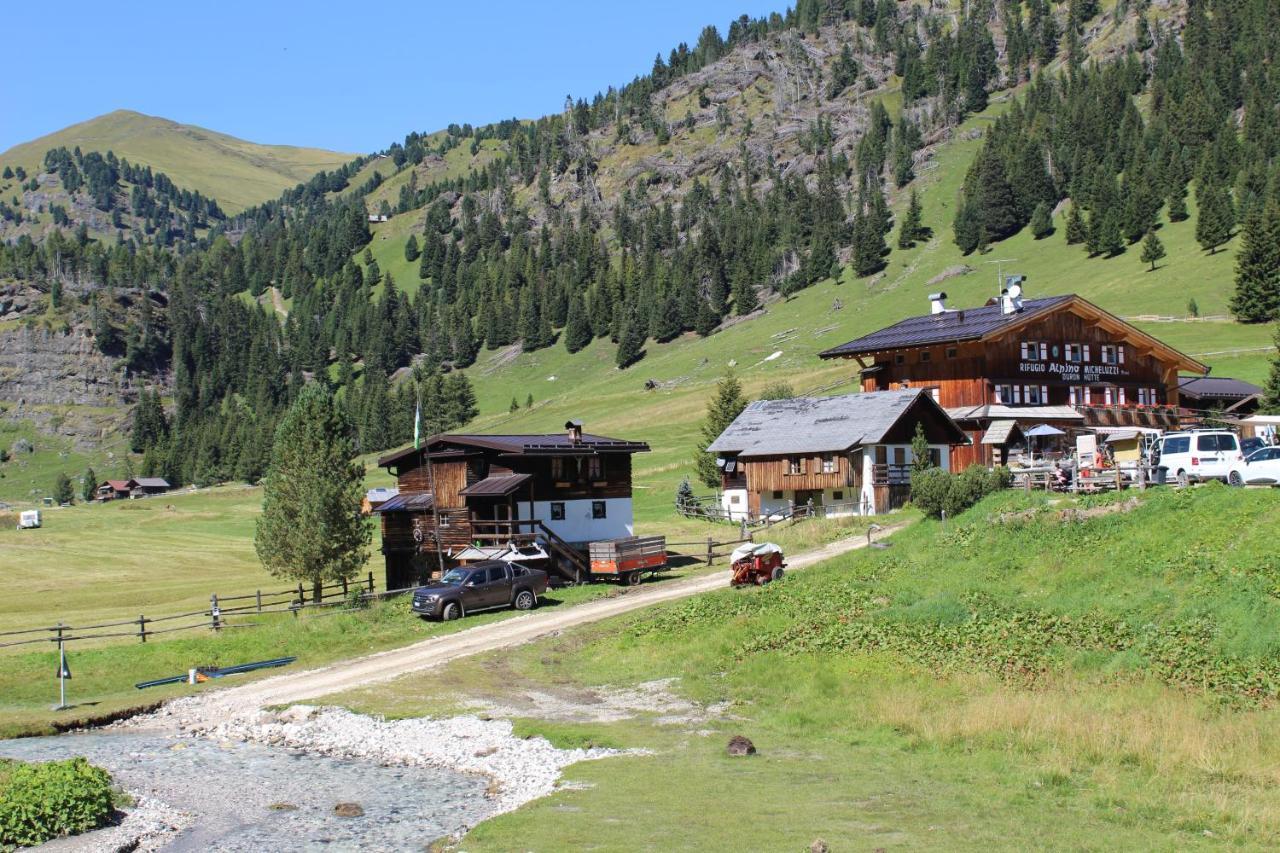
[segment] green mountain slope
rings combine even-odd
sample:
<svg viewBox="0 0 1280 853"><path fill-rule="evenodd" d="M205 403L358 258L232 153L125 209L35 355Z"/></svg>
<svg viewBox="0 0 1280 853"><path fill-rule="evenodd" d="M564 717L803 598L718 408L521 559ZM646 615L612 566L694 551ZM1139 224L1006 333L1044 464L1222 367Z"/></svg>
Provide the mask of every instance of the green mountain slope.
<svg viewBox="0 0 1280 853"><path fill-rule="evenodd" d="M233 213L276 196L321 171L335 168L353 159L355 155L321 149L258 144L198 127L126 110L118 110L16 146L0 155L0 164L24 168L33 175L41 170L45 151L60 146L100 152L112 151L118 156L166 173L176 184L214 197L227 212Z"/></svg>

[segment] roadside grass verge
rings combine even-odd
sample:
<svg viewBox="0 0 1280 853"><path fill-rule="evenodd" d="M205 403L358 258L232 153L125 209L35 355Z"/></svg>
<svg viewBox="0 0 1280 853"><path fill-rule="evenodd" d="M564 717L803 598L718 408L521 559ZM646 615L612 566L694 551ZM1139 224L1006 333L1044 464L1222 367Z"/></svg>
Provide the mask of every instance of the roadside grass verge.
<svg viewBox="0 0 1280 853"><path fill-rule="evenodd" d="M258 623L252 628L198 629L168 640L80 649L73 644L67 649L72 678L67 684L69 711L50 711L58 696L56 646L7 656L0 667L0 738L52 733L155 704L164 699L309 667L408 644L431 637L513 617L515 610L491 611L448 623L422 621L410 612L408 598L403 596L376 603L364 610L303 612L299 615L273 614L235 620L232 624ZM191 667L231 665L291 655L299 659L286 670L274 669L217 679L195 686L180 684L138 690L133 686L138 682L186 673ZM604 584L552 590L542 600L540 607L566 607L618 593L618 587Z"/></svg>
<svg viewBox="0 0 1280 853"><path fill-rule="evenodd" d="M1272 734L1280 721L1275 678L1280 555L1272 545L1280 508L1274 492L1209 486L1185 491L1155 490L1141 495L1138 507L1082 520L1063 520L1062 509L1100 509L1132 495L1073 500L1015 493L995 495L947 525L922 522L893 537L891 548L850 553L762 588L710 594L577 630L512 651L453 664L426 680L409 678L338 698L356 711L397 715L457 712L474 697L519 708L521 695L548 691L569 697L678 675L681 695L718 710L699 721L665 723L650 713L617 723L517 720L518 730L568 744L586 741L652 749L654 754L583 763L569 769L564 790L476 827L462 842L467 850L551 850L580 844L599 849L802 849L818 837L838 848L954 848L1179 849L1215 846L1269 847L1280 843L1280 748ZM724 744L733 733L747 735L761 752L745 760L725 756Z"/></svg>

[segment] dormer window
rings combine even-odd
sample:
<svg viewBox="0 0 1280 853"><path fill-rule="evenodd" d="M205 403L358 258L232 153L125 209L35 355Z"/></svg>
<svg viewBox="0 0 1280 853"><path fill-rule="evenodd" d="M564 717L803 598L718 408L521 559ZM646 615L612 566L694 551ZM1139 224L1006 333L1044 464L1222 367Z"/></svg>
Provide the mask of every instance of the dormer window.
<svg viewBox="0 0 1280 853"><path fill-rule="evenodd" d="M1048 345L1046 342L1024 341L1020 345L1020 358L1024 361L1043 361L1048 359Z"/></svg>

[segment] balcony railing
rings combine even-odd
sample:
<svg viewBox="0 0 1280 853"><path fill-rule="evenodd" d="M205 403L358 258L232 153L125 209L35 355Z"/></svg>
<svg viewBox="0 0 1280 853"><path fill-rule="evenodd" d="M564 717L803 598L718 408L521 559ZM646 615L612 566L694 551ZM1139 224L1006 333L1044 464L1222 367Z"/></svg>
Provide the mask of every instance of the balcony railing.
<svg viewBox="0 0 1280 853"><path fill-rule="evenodd" d="M912 468L910 464L874 464L872 474L872 485L878 486L891 485L909 485Z"/></svg>

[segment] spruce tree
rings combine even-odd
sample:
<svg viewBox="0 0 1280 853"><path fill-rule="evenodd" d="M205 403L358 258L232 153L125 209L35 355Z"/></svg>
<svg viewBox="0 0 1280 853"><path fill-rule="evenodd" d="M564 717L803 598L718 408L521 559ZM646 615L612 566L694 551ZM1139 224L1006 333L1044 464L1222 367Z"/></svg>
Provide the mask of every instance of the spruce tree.
<svg viewBox="0 0 1280 853"><path fill-rule="evenodd" d="M323 584L353 578L364 566L372 529L358 511L364 488L364 468L355 457L351 426L328 390L317 382L303 388L277 428L272 450L272 462L264 482L263 509L256 526L255 549L264 567L274 576L309 584L317 601Z"/></svg>
<svg viewBox="0 0 1280 853"><path fill-rule="evenodd" d="M1142 245L1141 262L1150 264L1149 272L1156 270L1156 263L1167 255L1162 243L1154 231L1148 231Z"/></svg>
<svg viewBox="0 0 1280 853"><path fill-rule="evenodd" d="M1229 240L1235 225L1235 211L1230 197L1226 188L1216 184L1211 184L1202 190L1196 226L1196 238L1202 247L1212 254L1216 253L1217 248Z"/></svg>
<svg viewBox="0 0 1280 853"><path fill-rule="evenodd" d="M579 296L574 296L570 302L567 320L563 335L565 346L568 352L575 353L583 349L591 343L592 333L582 301Z"/></svg>
<svg viewBox="0 0 1280 853"><path fill-rule="evenodd" d="M1280 317L1280 207L1274 201L1254 211L1244 225L1236 265L1234 294L1231 301L1231 310L1240 321L1253 323L1269 321Z"/></svg>
<svg viewBox="0 0 1280 853"><path fill-rule="evenodd" d="M419 258L420 252L416 236L411 234L406 242L404 250L405 260L411 263Z"/></svg>
<svg viewBox="0 0 1280 853"><path fill-rule="evenodd" d="M708 404L707 414L701 429L701 437L695 451L695 465L699 479L709 488L717 488L720 483L720 474L715 455L706 452L706 448L738 417L748 404L740 383L730 370L719 382L714 395Z"/></svg>
<svg viewBox="0 0 1280 853"><path fill-rule="evenodd" d="M922 206L919 200L918 194L914 188L910 193L908 208L900 226L897 244L899 249L911 248L919 237L922 229Z"/></svg>
<svg viewBox="0 0 1280 853"><path fill-rule="evenodd" d="M96 475L92 467L88 467L84 473L83 478L81 492L82 499L86 502L90 502L94 500L97 488Z"/></svg>
<svg viewBox="0 0 1280 853"><path fill-rule="evenodd" d="M641 359L644 355L643 347L646 337L646 329L633 310L624 322L615 356L615 363L619 369L625 369Z"/></svg>
<svg viewBox="0 0 1280 853"><path fill-rule="evenodd" d="M53 496L56 504L61 505L71 504L74 500L74 489L70 479L64 472L59 472L55 480L53 490Z"/></svg>
<svg viewBox="0 0 1280 853"><path fill-rule="evenodd" d="M1270 414L1280 414L1280 325L1277 325L1274 337L1274 341L1277 352L1272 356L1268 378L1264 386L1264 392L1260 404L1261 411Z"/></svg>
<svg viewBox="0 0 1280 853"><path fill-rule="evenodd" d="M1040 202L1033 211L1030 222L1032 234L1038 240L1050 236L1054 230L1050 209L1048 203Z"/></svg>
<svg viewBox="0 0 1280 853"><path fill-rule="evenodd" d="M1084 243L1088 240L1088 230L1081 214L1079 206L1073 200L1067 216L1065 237L1069 245Z"/></svg>

